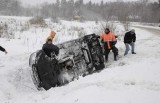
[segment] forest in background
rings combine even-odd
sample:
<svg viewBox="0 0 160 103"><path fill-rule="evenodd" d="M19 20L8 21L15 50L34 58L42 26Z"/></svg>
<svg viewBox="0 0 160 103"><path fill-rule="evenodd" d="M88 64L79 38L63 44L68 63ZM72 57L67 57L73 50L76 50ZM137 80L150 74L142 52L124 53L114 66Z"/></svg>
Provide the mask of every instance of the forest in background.
<svg viewBox="0 0 160 103"><path fill-rule="evenodd" d="M141 0L133 2L125 2L122 0L118 0L115 2L108 2L104 3L103 0L99 3L94 3L91 1L87 3L84 3L83 0L61 0L63 1L58 0L54 3L44 3L38 6L32 6L24 7L20 1L16 0L0 0L0 15L11 16L29 16L36 17L51 18L56 21L59 19L69 20L80 19L81 21L90 20L96 20L94 21L103 20L110 21L108 20L123 21L129 21L140 22L159 23L160 21L160 0L156 2L149 2L149 0Z"/></svg>

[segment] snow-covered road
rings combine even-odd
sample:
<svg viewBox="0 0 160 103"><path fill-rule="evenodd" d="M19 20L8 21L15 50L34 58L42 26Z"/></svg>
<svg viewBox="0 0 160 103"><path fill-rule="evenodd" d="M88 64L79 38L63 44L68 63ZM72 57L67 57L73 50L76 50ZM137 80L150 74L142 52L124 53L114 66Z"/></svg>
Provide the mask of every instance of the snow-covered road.
<svg viewBox="0 0 160 103"><path fill-rule="evenodd" d="M29 72L28 62L29 54L12 55L4 56L5 55L0 56L0 99L0 103L160 103L160 43L160 33L152 29L139 28L135 28L137 34L136 49L137 54L135 55L129 54L125 57L120 58L117 62L112 62L111 57L109 63L113 63L104 70L102 72L91 75L84 78L82 77L78 80L72 82L65 86L53 88L48 91L37 91L32 83L31 78ZM124 45L122 41L116 44L120 51L120 54L123 55L124 49Z"/></svg>

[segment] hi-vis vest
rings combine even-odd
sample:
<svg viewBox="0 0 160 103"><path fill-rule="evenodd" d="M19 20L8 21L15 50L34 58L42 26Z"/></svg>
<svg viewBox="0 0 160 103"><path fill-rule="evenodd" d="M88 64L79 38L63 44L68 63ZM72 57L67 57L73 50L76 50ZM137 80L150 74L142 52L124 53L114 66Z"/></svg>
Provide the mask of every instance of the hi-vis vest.
<svg viewBox="0 0 160 103"><path fill-rule="evenodd" d="M115 36L114 34L110 32L111 33L107 34L103 33L101 36L101 39L105 42L107 43L108 47L108 49L111 49L110 42L112 41L116 41Z"/></svg>

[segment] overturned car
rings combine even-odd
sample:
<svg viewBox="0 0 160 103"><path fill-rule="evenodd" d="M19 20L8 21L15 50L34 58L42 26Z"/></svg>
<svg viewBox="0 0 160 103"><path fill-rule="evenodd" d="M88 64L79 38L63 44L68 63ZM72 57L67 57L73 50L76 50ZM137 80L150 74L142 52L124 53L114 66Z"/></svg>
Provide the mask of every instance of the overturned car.
<svg viewBox="0 0 160 103"><path fill-rule="evenodd" d="M31 73L32 79L37 89L40 90L43 88L46 90L50 89L51 87L60 86L64 85L74 80L74 79L78 79L79 76L85 76L92 73L96 71L102 70L105 66L104 65L104 61L102 48L99 41L99 37L98 36L94 34L90 34L78 39L70 41L60 44L56 45L58 46L60 50L59 52L60 52L58 56L56 56L54 52L52 53L51 57L48 57L45 52L46 51L40 50L31 54L29 61L29 64L31 68Z"/></svg>

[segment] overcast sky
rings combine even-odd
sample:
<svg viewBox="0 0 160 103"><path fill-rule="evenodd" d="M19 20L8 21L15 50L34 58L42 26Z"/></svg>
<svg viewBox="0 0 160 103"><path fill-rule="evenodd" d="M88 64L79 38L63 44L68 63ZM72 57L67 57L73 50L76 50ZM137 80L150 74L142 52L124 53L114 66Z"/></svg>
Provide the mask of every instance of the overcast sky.
<svg viewBox="0 0 160 103"><path fill-rule="evenodd" d="M24 5L36 5L41 4L45 2L52 3L57 1L55 0L20 0L23 4ZM91 1L96 3L100 3L102 1L100 0L84 0L85 3ZM111 1L117 1L115 0L103 0L104 2ZM125 1L138 1L136 0L122 0ZM75 1L76 1L77 0L75 0Z"/></svg>

